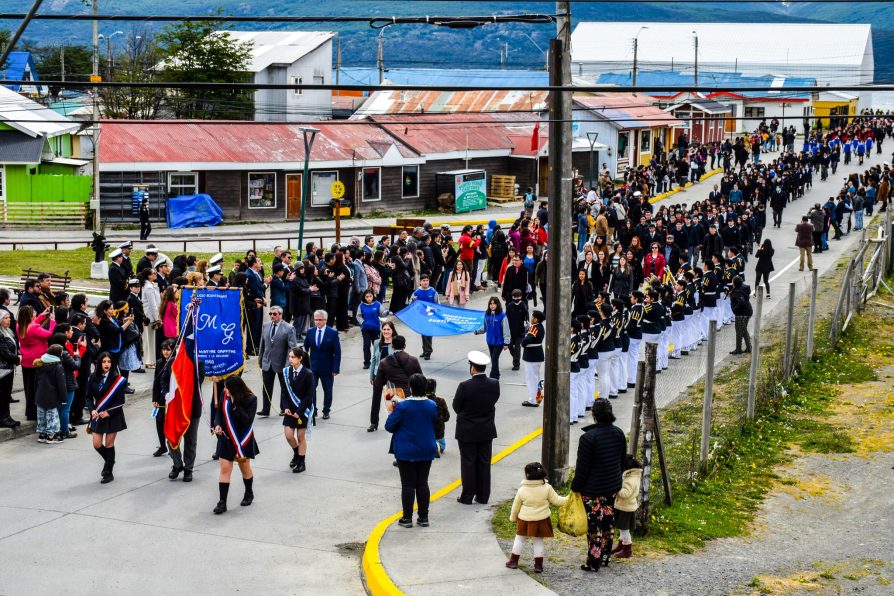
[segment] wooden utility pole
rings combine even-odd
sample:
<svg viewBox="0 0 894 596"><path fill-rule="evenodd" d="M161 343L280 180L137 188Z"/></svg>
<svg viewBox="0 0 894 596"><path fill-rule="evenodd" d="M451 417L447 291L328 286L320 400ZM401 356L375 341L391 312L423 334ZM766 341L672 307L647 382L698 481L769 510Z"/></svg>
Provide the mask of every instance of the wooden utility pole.
<svg viewBox="0 0 894 596"><path fill-rule="evenodd" d="M545 356L544 403L542 456L551 483L557 487L567 481L569 469L569 452L570 366L568 325L570 320L572 252L571 219L571 145L572 93L568 91L551 91L549 99L549 198L550 222L547 296L545 301L547 338ZM550 41L550 86L568 88L571 84L570 44L571 20L570 2L556 2L557 38Z"/></svg>
<svg viewBox="0 0 894 596"><path fill-rule="evenodd" d="M650 498L653 445L655 438L655 424L656 416L654 395L655 391L657 353L658 345L650 342L645 345L645 372L643 381L642 402L642 462L643 468L641 488L641 504L638 514L638 522L637 526L639 534L647 534L650 511Z"/></svg>

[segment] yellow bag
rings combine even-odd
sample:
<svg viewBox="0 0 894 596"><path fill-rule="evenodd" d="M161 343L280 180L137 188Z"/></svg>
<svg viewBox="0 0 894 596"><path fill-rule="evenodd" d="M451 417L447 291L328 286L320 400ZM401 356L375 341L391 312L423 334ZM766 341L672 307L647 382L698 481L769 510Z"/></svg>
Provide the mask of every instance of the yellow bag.
<svg viewBox="0 0 894 596"><path fill-rule="evenodd" d="M572 492L566 502L558 511L558 529L564 533L573 536L579 536L583 535L587 532L588 522L586 512L580 494L576 492Z"/></svg>

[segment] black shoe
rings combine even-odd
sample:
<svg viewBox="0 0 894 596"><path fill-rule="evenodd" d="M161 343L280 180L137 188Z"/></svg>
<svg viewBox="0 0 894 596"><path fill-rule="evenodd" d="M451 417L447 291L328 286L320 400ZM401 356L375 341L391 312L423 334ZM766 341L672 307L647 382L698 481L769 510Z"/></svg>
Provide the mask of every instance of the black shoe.
<svg viewBox="0 0 894 596"><path fill-rule="evenodd" d="M135 391L132 387L128 386L125 390L125 394L129 394L128 395L136 393L135 392Z"/></svg>
<svg viewBox="0 0 894 596"><path fill-rule="evenodd" d="M427 517L420 517L422 516L418 517L417 524L421 527L429 527L429 521Z"/></svg>
<svg viewBox="0 0 894 596"><path fill-rule="evenodd" d="M141 374L146 373L146 369L144 368L140 368L131 372L135 373L139 373Z"/></svg>
<svg viewBox="0 0 894 596"><path fill-rule="evenodd" d="M9 402L12 403L20 403L20 400L16 399L14 399L10 398Z"/></svg>
<svg viewBox="0 0 894 596"><path fill-rule="evenodd" d="M728 352L732 355L739 355L743 353L741 350L737 349L730 352Z"/></svg>
<svg viewBox="0 0 894 596"><path fill-rule="evenodd" d="M253 493L246 493L240 503L240 506L249 506L252 504L253 500Z"/></svg>
<svg viewBox="0 0 894 596"><path fill-rule="evenodd" d="M610 398L608 399L616 399L619 397L616 395L611 395L611 393L608 397Z"/></svg>
<svg viewBox="0 0 894 596"><path fill-rule="evenodd" d="M402 518L398 520L398 525L405 528L411 528L413 527L413 523L412 518Z"/></svg>
<svg viewBox="0 0 894 596"><path fill-rule="evenodd" d="M0 427L14 428L16 425L14 420L10 417L7 417L2 420L0 420Z"/></svg>
<svg viewBox="0 0 894 596"><path fill-rule="evenodd" d="M101 479L101 484L106 484L111 482L115 479L113 475L110 471L108 474L103 476Z"/></svg>
<svg viewBox="0 0 894 596"><path fill-rule="evenodd" d="M183 482L192 482L193 478L193 471L188 469L185 469L183 473Z"/></svg>
<svg viewBox="0 0 894 596"><path fill-rule="evenodd" d="M171 480L177 479L180 474L184 469L182 467L174 466L173 466L168 476Z"/></svg>
<svg viewBox="0 0 894 596"><path fill-rule="evenodd" d="M301 473L305 471L306 470L306 466L304 462L299 462L293 470L292 469L293 473Z"/></svg>
<svg viewBox="0 0 894 596"><path fill-rule="evenodd" d="M167 448L163 446L161 446L153 453L153 457L159 457L167 453Z"/></svg>
<svg viewBox="0 0 894 596"><path fill-rule="evenodd" d="M330 419L330 415L326 413L324 413L322 417L325 421L326 420Z"/></svg>
<svg viewBox="0 0 894 596"><path fill-rule="evenodd" d="M636 386L636 384L634 383L627 383L627 387L630 389L631 388L635 388Z"/></svg>
<svg viewBox="0 0 894 596"><path fill-rule="evenodd" d="M257 411L257 416L264 417L269 417L270 413L268 412L259 411L258 413Z"/></svg>
<svg viewBox="0 0 894 596"><path fill-rule="evenodd" d="M475 501L476 503L484 505L488 504L488 501L484 500L480 500L476 498Z"/></svg>
<svg viewBox="0 0 894 596"><path fill-rule="evenodd" d="M219 501L213 511L214 514L221 514L227 511L227 506L225 501Z"/></svg>
<svg viewBox="0 0 894 596"><path fill-rule="evenodd" d="M366 370L370 369L370 364L368 363L364 363L363 368L365 370Z"/></svg>
<svg viewBox="0 0 894 596"><path fill-rule="evenodd" d="M399 467L398 463L395 459L392 464L395 467Z"/></svg>
<svg viewBox="0 0 894 596"><path fill-rule="evenodd" d="M527 401L523 401L521 405L527 407L534 407L534 408L538 407L538 404L533 404L526 400Z"/></svg>
<svg viewBox="0 0 894 596"><path fill-rule="evenodd" d="M290 462L289 466L292 470L293 469L298 465L298 457L299 456L295 455Z"/></svg>
<svg viewBox="0 0 894 596"><path fill-rule="evenodd" d="M518 366L514 366L510 369L513 371L517 371L520 370L520 367Z"/></svg>
<svg viewBox="0 0 894 596"><path fill-rule="evenodd" d="M377 424L372 424L367 428L367 432L375 432L377 429Z"/></svg>
<svg viewBox="0 0 894 596"><path fill-rule="evenodd" d="M463 501L461 497L457 497L457 499L456 499L458 503L466 505L470 505L473 503L470 501Z"/></svg>

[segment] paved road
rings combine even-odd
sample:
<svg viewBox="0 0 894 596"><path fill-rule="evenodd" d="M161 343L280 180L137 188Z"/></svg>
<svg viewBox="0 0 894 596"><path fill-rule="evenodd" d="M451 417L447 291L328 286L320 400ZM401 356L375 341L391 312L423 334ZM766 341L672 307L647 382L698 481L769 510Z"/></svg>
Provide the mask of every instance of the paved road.
<svg viewBox="0 0 894 596"><path fill-rule="evenodd" d="M40 445L32 436L0 444L4 472L0 484L0 590L5 594L42 594L61 590L73 594L134 590L175 592L362 594L359 564L360 546L376 523L399 509L399 480L387 454L388 436L385 432L367 433L370 387L361 363L359 336L355 331L345 341L343 373L337 380L333 419L318 426L311 437L307 473L293 476L286 465L292 455L281 436L279 418L259 420L256 426L261 452L256 461L255 502L249 509L237 506L242 490L236 477L227 515L210 514L217 499L216 464L210 460L213 445L210 435L201 431L196 480L191 484L168 481L169 460L150 457L155 447L154 425L146 398L131 401L126 410L130 428L120 436L115 483L99 485L99 460L85 435L59 446ZM482 593L477 587L502 585L502 555L489 532L489 513L485 507L460 508L451 494L432 508L432 527L410 535L399 527L386 533L381 557L405 590L418 593ZM504 359L503 396L498 405L499 450L540 426L540 411L518 406L524 395L522 372L511 373ZM435 357L422 368L440 381L440 393L450 399L458 382L466 378L465 352L483 347L481 336L435 339ZM808 205L833 191L827 183L786 210L783 230L767 230L777 247L777 271L798 253L788 247L793 241L793 226ZM512 496L525 462L541 458L539 439L497 465L492 502ZM700 374L697 355L672 363L672 370L659 377L659 402L667 403ZM432 489L449 484L459 473L456 442L450 441L447 453L432 466ZM857 240L855 233L815 260L822 271ZM615 402L620 426L627 428L632 398L628 396ZM534 593L542 588L529 579L513 585L513 593ZM773 283L778 287L800 277L792 267ZM246 378L250 386L260 390L259 375L251 362ZM729 350L732 329L722 330L720 355ZM708 189L697 187L674 197L676 203L686 196L701 197ZM421 352L419 339L409 338L411 353ZM134 376L136 385L145 388L150 378ZM477 295L472 306L483 307L486 296ZM779 305L783 293L774 290L772 305ZM575 452L578 433L573 431L571 454ZM34 573L38 569L53 569L52 573ZM453 437L453 420L446 431Z"/></svg>

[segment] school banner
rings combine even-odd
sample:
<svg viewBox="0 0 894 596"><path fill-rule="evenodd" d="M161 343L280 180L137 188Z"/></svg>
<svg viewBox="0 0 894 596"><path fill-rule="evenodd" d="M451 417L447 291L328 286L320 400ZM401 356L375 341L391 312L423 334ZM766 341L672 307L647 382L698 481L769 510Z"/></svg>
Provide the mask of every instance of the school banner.
<svg viewBox="0 0 894 596"><path fill-rule="evenodd" d="M475 332L482 327L485 313L481 311L466 309L420 301L415 301L399 312L395 316L418 334L428 336L449 336Z"/></svg>
<svg viewBox="0 0 894 596"><path fill-rule="evenodd" d="M199 289L183 287L180 301L180 320L181 328L185 324L187 308L195 293L200 300L195 326L196 349L199 361L204 363L204 377L218 376L222 378L240 372L244 364L243 336L241 299L243 294L239 290Z"/></svg>

